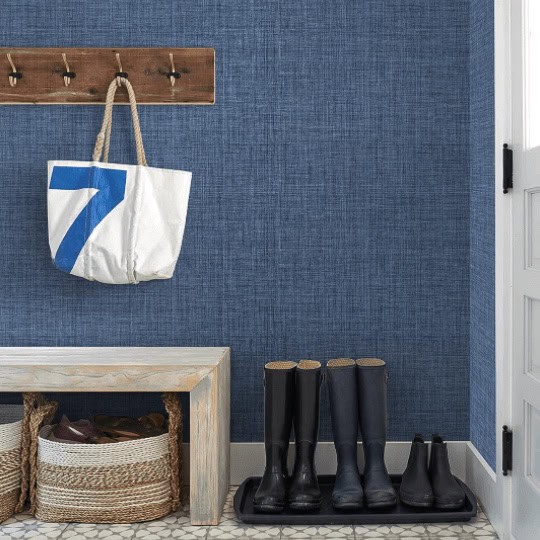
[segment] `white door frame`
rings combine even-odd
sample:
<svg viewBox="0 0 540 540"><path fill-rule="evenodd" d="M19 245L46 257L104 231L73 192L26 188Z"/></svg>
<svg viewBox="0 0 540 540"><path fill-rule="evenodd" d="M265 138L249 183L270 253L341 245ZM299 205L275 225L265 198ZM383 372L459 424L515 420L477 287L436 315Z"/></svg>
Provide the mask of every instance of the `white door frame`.
<svg viewBox="0 0 540 540"><path fill-rule="evenodd" d="M496 467L496 487L495 506L492 510L490 519L502 539L511 539L511 491L512 487L511 474L506 477L502 475L502 440L501 431L503 425L512 426L512 316L512 198L511 191L506 195L502 193L502 145L507 142L512 148L512 88L511 65L511 29L513 24L520 24L520 21L513 21L511 15L511 4L519 0L494 0L494 38L495 72L494 76L495 110L495 249L495 286L496 331L495 335L496 357L496 424L497 432Z"/></svg>

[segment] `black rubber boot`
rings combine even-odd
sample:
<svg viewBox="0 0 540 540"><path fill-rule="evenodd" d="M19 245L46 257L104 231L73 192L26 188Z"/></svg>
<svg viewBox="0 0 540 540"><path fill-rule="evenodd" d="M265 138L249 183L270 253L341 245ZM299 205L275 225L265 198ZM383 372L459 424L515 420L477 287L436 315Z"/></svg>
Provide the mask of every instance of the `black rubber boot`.
<svg viewBox="0 0 540 540"><path fill-rule="evenodd" d="M337 467L336 478L332 496L332 501L334 508L342 510L360 509L363 505L363 491L357 461L358 417L358 398L355 362L351 359L335 359L328 362L326 371L328 386L334 442L337 456Z"/></svg>
<svg viewBox="0 0 540 540"><path fill-rule="evenodd" d="M296 400L294 422L296 455L294 468L289 491L289 505L292 510L308 511L318 509L321 503L321 494L314 465L314 455L318 437L321 372L321 363L314 361L304 360L299 362L296 372Z"/></svg>
<svg viewBox="0 0 540 540"><path fill-rule="evenodd" d="M272 362L265 365L265 401L264 410L266 465L263 477L254 498L254 508L256 512L278 513L284 510L287 499L287 482L288 478L287 465L287 456L291 431L294 408L295 390L295 375L297 364L293 362Z"/></svg>
<svg viewBox="0 0 540 540"><path fill-rule="evenodd" d="M383 360L372 358L364 358L357 361L357 370L360 428L362 437L365 460L364 479L364 491L365 501L368 508L381 508L393 506L397 503L396 494L385 466L384 457L387 429L387 378L386 365Z"/></svg>
<svg viewBox="0 0 540 540"><path fill-rule="evenodd" d="M413 440L406 470L403 474L400 489L400 500L407 505L415 507L429 507L433 506L434 498L428 472L428 446L424 441L421 435L416 434Z"/></svg>
<svg viewBox="0 0 540 540"><path fill-rule="evenodd" d="M457 509L463 507L465 500L465 493L451 472L448 456L447 444L443 442L441 437L437 435L433 435L432 439L431 452L429 467L429 473L434 496L434 507L441 509Z"/></svg>

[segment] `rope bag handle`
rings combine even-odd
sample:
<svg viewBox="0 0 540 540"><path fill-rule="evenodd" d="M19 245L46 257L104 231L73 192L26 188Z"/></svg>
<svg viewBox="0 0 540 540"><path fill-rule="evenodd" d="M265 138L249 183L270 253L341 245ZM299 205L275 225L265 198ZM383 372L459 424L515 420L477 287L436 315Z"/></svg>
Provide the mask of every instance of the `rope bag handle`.
<svg viewBox="0 0 540 540"><path fill-rule="evenodd" d="M137 156L137 164L147 166L147 162L144 149L135 95L132 85L125 77L117 77L110 84L107 92L105 110L101 129L97 136L93 154L93 161L100 161L103 153L103 162L107 164L109 155L111 130L112 130L112 115L115 95L118 88L122 85L126 87L128 94L130 105Z"/></svg>

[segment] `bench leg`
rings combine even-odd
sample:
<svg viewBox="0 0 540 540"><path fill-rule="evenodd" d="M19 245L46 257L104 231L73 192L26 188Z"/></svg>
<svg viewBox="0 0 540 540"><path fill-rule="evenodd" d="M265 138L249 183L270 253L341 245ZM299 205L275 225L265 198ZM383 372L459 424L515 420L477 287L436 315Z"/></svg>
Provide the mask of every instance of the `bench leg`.
<svg viewBox="0 0 540 540"><path fill-rule="evenodd" d="M217 525L221 517L226 496L229 490L230 468L230 377L229 357L226 359L193 389L190 394L190 509L192 525Z"/></svg>

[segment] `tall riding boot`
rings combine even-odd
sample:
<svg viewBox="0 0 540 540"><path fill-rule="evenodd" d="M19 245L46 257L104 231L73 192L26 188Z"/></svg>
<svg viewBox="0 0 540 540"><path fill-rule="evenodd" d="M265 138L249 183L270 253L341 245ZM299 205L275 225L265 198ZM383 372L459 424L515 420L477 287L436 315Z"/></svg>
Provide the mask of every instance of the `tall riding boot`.
<svg viewBox="0 0 540 540"><path fill-rule="evenodd" d="M362 437L365 460L364 481L364 494L368 508L378 508L396 505L396 494L385 466L384 457L387 429L387 379L386 364L383 360L372 358L357 359L357 372L359 403L360 428Z"/></svg>
<svg viewBox="0 0 540 540"><path fill-rule="evenodd" d="M434 495L434 506L439 509L457 509L463 507L465 500L465 494L460 485L451 472L448 455L447 446L439 435L434 434L432 438L431 451L429 467L429 473Z"/></svg>
<svg viewBox="0 0 540 540"><path fill-rule="evenodd" d="M342 358L331 360L327 363L327 375L332 425L337 459L337 467L336 478L332 498L333 506L337 509L347 510L361 508L363 504L363 491L357 461L358 415L358 394L357 389L356 366L354 360Z"/></svg>
<svg viewBox="0 0 540 540"><path fill-rule="evenodd" d="M301 360L298 365L296 372L296 402L294 419L295 441L296 452L294 469L289 492L289 504L291 509L308 511L319 508L321 503L321 494L314 465L314 456L318 436L319 420L319 411L321 372L321 364L315 361Z"/></svg>
<svg viewBox="0 0 540 540"><path fill-rule="evenodd" d="M264 411L266 466L261 482L254 498L254 508L256 512L275 513L282 512L286 504L288 475L287 468L287 456L294 409L295 387L295 375L297 364L294 362L282 361L267 363L264 370L265 376L265 400Z"/></svg>

